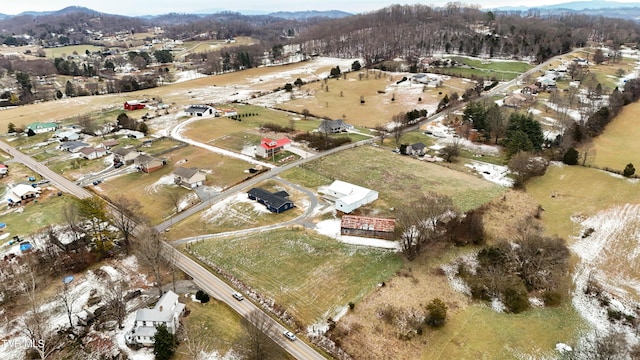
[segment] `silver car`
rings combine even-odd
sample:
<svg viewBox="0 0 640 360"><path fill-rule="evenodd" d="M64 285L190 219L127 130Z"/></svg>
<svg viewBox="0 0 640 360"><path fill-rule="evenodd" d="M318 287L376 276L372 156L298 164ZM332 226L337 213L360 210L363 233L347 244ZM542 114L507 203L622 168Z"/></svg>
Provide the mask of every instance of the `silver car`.
<svg viewBox="0 0 640 360"><path fill-rule="evenodd" d="M291 341L295 341L297 339L295 335L292 332L288 331L284 331L283 335L286 337Z"/></svg>

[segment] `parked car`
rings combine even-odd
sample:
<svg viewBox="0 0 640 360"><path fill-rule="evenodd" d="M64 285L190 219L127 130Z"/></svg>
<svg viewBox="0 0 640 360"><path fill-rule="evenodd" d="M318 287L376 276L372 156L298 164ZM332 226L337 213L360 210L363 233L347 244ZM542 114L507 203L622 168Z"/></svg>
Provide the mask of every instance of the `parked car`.
<svg viewBox="0 0 640 360"><path fill-rule="evenodd" d="M42 185L47 184L51 181L47 179L43 179L39 181L38 180L37 185Z"/></svg>
<svg viewBox="0 0 640 360"><path fill-rule="evenodd" d="M95 187L95 185L99 185L102 181L103 180L96 180L92 183Z"/></svg>
<svg viewBox="0 0 640 360"><path fill-rule="evenodd" d="M240 301L244 300L244 299L243 295L237 292L235 292L231 295L237 300Z"/></svg>
<svg viewBox="0 0 640 360"><path fill-rule="evenodd" d="M123 166L125 164L121 162L118 162L114 164L114 168L118 169L119 168Z"/></svg>
<svg viewBox="0 0 640 360"><path fill-rule="evenodd" d="M290 331L286 331L282 334L291 341L295 341L297 339L295 335L291 332Z"/></svg>

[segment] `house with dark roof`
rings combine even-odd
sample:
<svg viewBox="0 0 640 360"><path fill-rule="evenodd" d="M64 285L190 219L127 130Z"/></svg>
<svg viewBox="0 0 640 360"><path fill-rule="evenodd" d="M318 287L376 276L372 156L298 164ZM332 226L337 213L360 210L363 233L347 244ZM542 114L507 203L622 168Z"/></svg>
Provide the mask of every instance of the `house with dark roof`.
<svg viewBox="0 0 640 360"><path fill-rule="evenodd" d="M261 188L253 188L248 191L248 195L249 199L254 200L266 206L269 211L276 213L280 213L295 207L294 203L288 199L289 195L286 191L280 191L273 193L270 192Z"/></svg>
<svg viewBox="0 0 640 360"><path fill-rule="evenodd" d="M318 131L325 134L332 134L337 133L344 132L353 127L349 125L344 121L340 119L336 120L330 120L324 119L318 127Z"/></svg>
<svg viewBox="0 0 640 360"><path fill-rule="evenodd" d="M341 234L344 235L375 238L389 240L393 240L395 227L395 219L359 216L347 215L343 215L341 219Z"/></svg>
<svg viewBox="0 0 640 360"><path fill-rule="evenodd" d="M406 146L406 155L423 156L426 150L426 145L421 142L420 142Z"/></svg>
<svg viewBox="0 0 640 360"><path fill-rule="evenodd" d="M78 141L68 141L59 146L60 149L66 151L73 153L77 153L79 151L83 148L90 146L88 143L86 143Z"/></svg>
<svg viewBox="0 0 640 360"><path fill-rule="evenodd" d="M174 181L176 184L190 189L203 185L206 178L206 174L197 168L191 168L177 167L173 173L174 177Z"/></svg>
<svg viewBox="0 0 640 360"><path fill-rule="evenodd" d="M256 155L265 158L269 158L280 151L289 147L291 143L290 139L285 137L277 140L275 140L268 138L262 138L260 146L256 147Z"/></svg>
<svg viewBox="0 0 640 360"><path fill-rule="evenodd" d="M179 319L184 310L185 305L179 302L179 296L175 293L169 290L161 297L152 309L144 308L137 310L133 328L125 334L125 339L127 343L133 345L150 346L154 345L154 337L156 333L156 326L161 324L165 325L167 329L171 334L175 334L180 324Z"/></svg>
<svg viewBox="0 0 640 360"><path fill-rule="evenodd" d="M191 105L185 109L185 112L190 116L198 116L202 117L203 116L214 115L216 110L212 107L208 105Z"/></svg>
<svg viewBox="0 0 640 360"><path fill-rule="evenodd" d="M134 159L134 163L140 171L147 173L151 173L152 172L159 169L165 165L165 161L151 156L147 154L140 154Z"/></svg>

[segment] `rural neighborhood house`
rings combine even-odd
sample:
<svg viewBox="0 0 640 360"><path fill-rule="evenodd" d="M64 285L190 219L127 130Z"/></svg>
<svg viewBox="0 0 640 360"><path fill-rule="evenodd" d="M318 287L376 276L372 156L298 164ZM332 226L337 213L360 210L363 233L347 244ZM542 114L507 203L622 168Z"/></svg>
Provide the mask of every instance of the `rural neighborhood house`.
<svg viewBox="0 0 640 360"><path fill-rule="evenodd" d="M171 291L167 291L158 301L153 309L139 309L136 314L135 323L131 331L125 335L125 339L128 344L135 344L143 346L153 346L154 342L153 338L156 332L156 326L161 324L165 325L170 333L175 334L180 324L179 319L186 305L179 302L179 296L175 293Z"/></svg>
<svg viewBox="0 0 640 360"><path fill-rule="evenodd" d="M295 207L293 202L288 199L289 195L286 191L280 191L273 193L270 192L261 188L253 188L248 191L248 195L249 199L254 200L266 206L268 210L274 213L280 213Z"/></svg>

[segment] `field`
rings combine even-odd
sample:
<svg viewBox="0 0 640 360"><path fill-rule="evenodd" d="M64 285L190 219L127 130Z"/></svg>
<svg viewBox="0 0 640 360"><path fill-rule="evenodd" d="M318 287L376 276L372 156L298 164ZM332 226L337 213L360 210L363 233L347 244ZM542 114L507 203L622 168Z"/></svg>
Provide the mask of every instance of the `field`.
<svg viewBox="0 0 640 360"><path fill-rule="evenodd" d="M459 63L466 65L468 67L439 68L438 70L446 74L460 74L465 77L470 78L474 76L492 79L494 78L500 81L508 81L513 79L520 74L525 72L533 67L527 62L515 61L499 61L483 60L467 57L453 56L449 58Z"/></svg>
<svg viewBox="0 0 640 360"><path fill-rule="evenodd" d="M338 179L379 191L380 195L378 200L370 205L376 209L367 208L381 216L393 216L392 208L399 208L407 205L407 193L413 194L410 199L416 199L421 195L431 191L435 191L452 197L455 205L463 212L483 204L500 195L505 189L473 175L451 170L444 167L393 153L391 151L371 146L362 146L352 150L325 157L305 165L305 169L310 169L327 179ZM287 179L305 184L304 173L300 176L297 172L282 174Z"/></svg>
<svg viewBox="0 0 640 360"><path fill-rule="evenodd" d="M268 298L272 298L305 326L309 326L318 321L324 323L328 317L334 316L345 308L348 302L356 302L375 288L376 284L389 279L402 265L402 260L398 255L387 251L350 246L311 232L284 229L261 234L222 239L210 240L192 245L189 250L206 261L213 262L255 289Z"/></svg>
<svg viewBox="0 0 640 360"><path fill-rule="evenodd" d="M85 55L87 50L92 53L98 51L102 51L103 49L102 47L91 45L74 45L70 46L47 48L45 49L46 57L51 58L57 58L69 56L76 54L81 56Z"/></svg>
<svg viewBox="0 0 640 360"><path fill-rule="evenodd" d="M603 134L594 139L593 143L595 152L592 160L587 162L601 168L610 168L621 172L629 162L633 164L640 170L640 153L633 150L637 148L637 140L640 136L639 116L640 112L640 103L636 103L625 106L622 112L617 116L615 120L608 124Z"/></svg>
<svg viewBox="0 0 640 360"><path fill-rule="evenodd" d="M446 93L450 94L454 92L462 95L471 82L454 78L446 80L440 88L430 88L407 81L396 84L404 76L410 77L412 74L395 74L391 75L374 70L369 70L363 78L359 80L359 75L353 72L348 74L346 80L342 78L316 82L307 84L295 91L292 99L278 106L285 109L301 113L305 109L315 116L335 119L344 118L349 124L372 128L390 121L394 115L416 109L426 109L430 115L434 113L438 103ZM361 97L366 102L361 104Z"/></svg>

